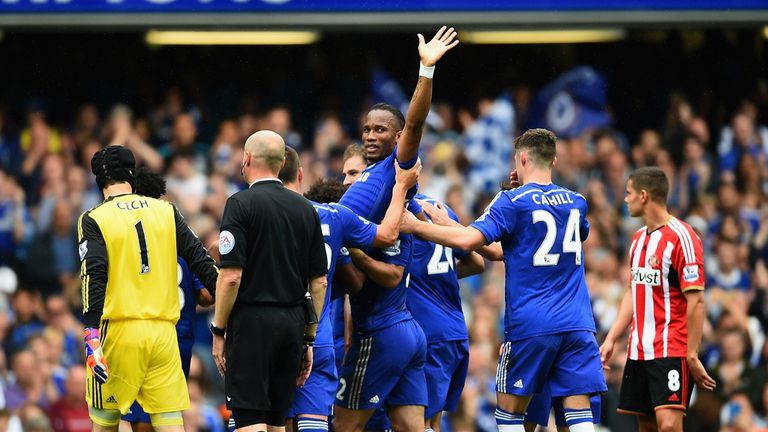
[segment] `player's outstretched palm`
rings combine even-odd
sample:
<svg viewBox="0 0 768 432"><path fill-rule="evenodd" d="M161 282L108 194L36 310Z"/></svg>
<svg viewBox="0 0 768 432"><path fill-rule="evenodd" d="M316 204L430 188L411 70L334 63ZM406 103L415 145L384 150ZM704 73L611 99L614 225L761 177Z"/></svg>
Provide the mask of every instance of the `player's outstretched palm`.
<svg viewBox="0 0 768 432"><path fill-rule="evenodd" d="M422 64L428 67L435 65L445 53L457 45L459 41L455 40L457 33L453 27L447 29L444 25L430 41L426 43L423 35L418 33L419 44L418 49Z"/></svg>
<svg viewBox="0 0 768 432"><path fill-rule="evenodd" d="M687 362L689 369L697 386L710 391L714 390L716 386L715 380L709 376L706 370L701 362L698 358L689 358Z"/></svg>

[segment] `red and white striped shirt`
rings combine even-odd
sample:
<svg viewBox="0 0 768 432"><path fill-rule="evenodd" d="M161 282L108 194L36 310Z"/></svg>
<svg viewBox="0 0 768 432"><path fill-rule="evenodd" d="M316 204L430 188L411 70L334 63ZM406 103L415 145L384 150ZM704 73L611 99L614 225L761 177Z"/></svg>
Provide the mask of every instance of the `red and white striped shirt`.
<svg viewBox="0 0 768 432"><path fill-rule="evenodd" d="M673 217L667 224L649 233L646 227L641 228L633 237L630 250L631 284L634 313L628 347L629 358L633 360L648 360L671 357L685 357L687 353L687 301L683 292L690 290L704 290L703 246L700 239L688 224Z"/></svg>

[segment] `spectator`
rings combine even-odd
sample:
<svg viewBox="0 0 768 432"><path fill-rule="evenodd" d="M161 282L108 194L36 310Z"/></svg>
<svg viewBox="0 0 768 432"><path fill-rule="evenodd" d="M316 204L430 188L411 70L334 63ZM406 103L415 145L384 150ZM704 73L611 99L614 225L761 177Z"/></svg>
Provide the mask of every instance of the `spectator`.
<svg viewBox="0 0 768 432"><path fill-rule="evenodd" d="M161 171L163 168L163 159L157 151L144 141L134 128L132 124L132 112L126 105L116 105L112 110L109 121L108 134L109 145L117 145L124 146L133 152L139 165L145 165L155 171Z"/></svg>
<svg viewBox="0 0 768 432"><path fill-rule="evenodd" d="M167 193L169 198L178 205L183 214L190 215L197 214L201 209L205 198L207 181L205 176L197 169L194 162L195 156L191 151L187 149L174 154L169 165L169 170L166 178L167 186Z"/></svg>
<svg viewBox="0 0 768 432"><path fill-rule="evenodd" d="M16 263L19 254L27 242L31 241L34 231L31 218L25 203L25 190L17 183L15 178L6 171L0 169L0 264L5 265Z"/></svg>
<svg viewBox="0 0 768 432"><path fill-rule="evenodd" d="M714 375L718 384L716 391L724 400L738 390L745 391L753 405L760 403L765 379L765 374L749 365L747 354L748 344L747 335L741 330L733 329L725 332L720 342L721 354L720 360L713 370Z"/></svg>
<svg viewBox="0 0 768 432"><path fill-rule="evenodd" d="M88 414L88 407L85 401L86 376L86 372L84 367L80 365L73 365L68 372L68 377L66 381L66 390L62 398L50 407L48 414L51 420L52 427L55 432L90 432L91 428L91 421Z"/></svg>
<svg viewBox="0 0 768 432"><path fill-rule="evenodd" d="M52 394L47 391L45 383L38 369L38 363L34 353L29 350L24 350L16 352L12 359L13 380L4 390L4 394L6 402L6 408L15 413L27 403L34 404L46 409L51 403L57 400Z"/></svg>
<svg viewBox="0 0 768 432"><path fill-rule="evenodd" d="M302 150L303 145L301 136L292 129L292 121L291 114L288 108L285 106L280 105L273 108L268 111L265 117L265 128L276 132L282 136L287 146L288 145L298 151ZM321 152L319 156L324 156Z"/></svg>
<svg viewBox="0 0 768 432"><path fill-rule="evenodd" d="M167 160L178 154L192 155L195 169L199 172L204 172L207 167L206 157L208 153L208 146L204 143L198 141L198 128L192 115L188 114L180 114L175 117L171 137L169 141L158 149L159 154Z"/></svg>
<svg viewBox="0 0 768 432"><path fill-rule="evenodd" d="M42 332L44 324L39 317L40 303L40 297L38 292L25 289L18 289L13 296L12 308L15 313L15 320L9 329L7 337L4 341L4 347L7 357L12 358L16 352L21 349L26 345L29 338Z"/></svg>

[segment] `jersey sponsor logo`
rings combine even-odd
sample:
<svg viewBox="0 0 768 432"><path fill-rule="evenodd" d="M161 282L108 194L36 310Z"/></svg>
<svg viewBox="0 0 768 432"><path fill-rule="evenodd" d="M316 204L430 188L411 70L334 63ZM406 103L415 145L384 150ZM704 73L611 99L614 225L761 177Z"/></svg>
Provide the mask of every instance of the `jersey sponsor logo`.
<svg viewBox="0 0 768 432"><path fill-rule="evenodd" d="M570 195L566 193L559 193L548 196L541 194L533 194L532 199L536 204L541 205L557 205L572 204L574 203Z"/></svg>
<svg viewBox="0 0 768 432"><path fill-rule="evenodd" d="M87 239L80 243L80 244L78 248L80 261L82 262L84 259L88 251L87 244L88 243Z"/></svg>
<svg viewBox="0 0 768 432"><path fill-rule="evenodd" d="M143 199L136 199L138 200L133 200L129 202L125 202L117 201L116 204L117 208L123 210L137 210L143 208L148 208L148 204L147 200Z"/></svg>
<svg viewBox="0 0 768 432"><path fill-rule="evenodd" d="M693 282L699 279L699 269L698 265L688 265L684 267L683 272L683 277L685 281L689 282Z"/></svg>
<svg viewBox="0 0 768 432"><path fill-rule="evenodd" d="M383 250L383 253L389 256L396 256L400 254L400 247L401 241L398 239L393 246L388 247Z"/></svg>
<svg viewBox="0 0 768 432"><path fill-rule="evenodd" d="M233 250L235 243L235 239L232 233L226 230L225 230L220 233L219 246L219 250L221 255L225 255L229 253Z"/></svg>
<svg viewBox="0 0 768 432"><path fill-rule="evenodd" d="M632 268L632 280L633 284L647 284L656 286L661 284L661 274L660 270L656 269L650 269L643 267L639 268Z"/></svg>

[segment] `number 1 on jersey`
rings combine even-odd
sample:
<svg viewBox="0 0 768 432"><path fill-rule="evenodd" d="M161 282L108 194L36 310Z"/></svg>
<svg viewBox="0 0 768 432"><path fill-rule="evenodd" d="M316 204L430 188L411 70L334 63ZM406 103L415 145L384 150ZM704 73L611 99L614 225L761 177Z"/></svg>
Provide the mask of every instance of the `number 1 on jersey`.
<svg viewBox="0 0 768 432"><path fill-rule="evenodd" d="M143 226L142 221L138 221L135 225L136 230L138 238L140 252L141 262L140 274L144 274L149 273L150 269L148 255L147 245L146 238Z"/></svg>
<svg viewBox="0 0 768 432"><path fill-rule="evenodd" d="M557 229L555 217L548 211L544 210L534 210L532 214L533 223L545 222L547 231L543 240L533 257L533 266L555 266L559 263L560 254L550 252L555 242L557 235ZM579 228L580 216L580 210L571 208L568 220L566 224L562 247L563 253L575 253L575 265L581 265L582 259L582 246Z"/></svg>

